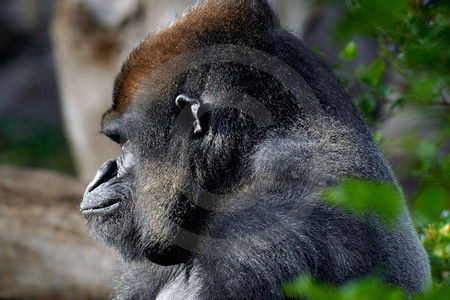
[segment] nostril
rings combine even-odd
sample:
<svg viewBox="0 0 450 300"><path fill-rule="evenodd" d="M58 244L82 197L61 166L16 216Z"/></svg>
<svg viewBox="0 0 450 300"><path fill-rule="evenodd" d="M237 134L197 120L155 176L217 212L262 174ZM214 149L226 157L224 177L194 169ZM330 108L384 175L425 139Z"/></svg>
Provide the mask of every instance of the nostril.
<svg viewBox="0 0 450 300"><path fill-rule="evenodd" d="M94 179L88 186L86 190L89 193L96 189L97 187L113 178L117 175L118 168L116 160L110 160L106 162L99 168L99 169Z"/></svg>

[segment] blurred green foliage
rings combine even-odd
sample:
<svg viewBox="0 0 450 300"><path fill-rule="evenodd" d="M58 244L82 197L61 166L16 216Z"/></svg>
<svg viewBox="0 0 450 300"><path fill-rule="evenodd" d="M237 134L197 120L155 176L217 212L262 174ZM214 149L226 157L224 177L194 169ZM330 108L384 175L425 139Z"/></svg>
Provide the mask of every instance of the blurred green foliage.
<svg viewBox="0 0 450 300"><path fill-rule="evenodd" d="M4 119L0 121L0 164L7 164L28 167L36 167L56 170L67 173L74 174L74 168L72 163L68 144L62 130L58 127L40 122L23 120L21 121Z"/></svg>
<svg viewBox="0 0 450 300"><path fill-rule="evenodd" d="M409 157L409 164L402 166L402 173L412 177L417 186L410 200L412 217L431 262L433 283L427 291L420 295L414 295L413 299L450 299L450 119L450 0L317 0L313 2L335 6L343 12L343 16L335 27L336 36L344 45L340 54L341 63L338 67L344 81L353 93L356 101L366 119L374 128L376 142L382 147L391 141L384 138L379 126L406 106L421 111L433 107L440 111L437 128L423 136L416 132L405 133L397 142ZM359 216L364 216L367 212L375 211L386 218L387 224L394 219L399 210L399 196L393 187L379 183L373 183L353 178L347 178L337 187L326 189L323 194L324 200L349 210ZM285 295L293 298L358 300L363 299L406 299L406 295L401 289L389 286L374 278L364 278L339 287L317 281L304 273L296 280L285 284L283 288ZM359 36L375 39L378 44L378 55L370 64L354 67L354 63L359 54L358 44L354 38Z"/></svg>
<svg viewBox="0 0 450 300"><path fill-rule="evenodd" d="M285 295L291 298L298 298L318 300L362 300L376 300L380 299L389 300L401 300L408 299L406 292L400 288L392 286L388 286L377 278L365 278L351 282L339 287L330 285L316 280L306 275L302 275L294 281L287 283L282 287ZM429 290L422 294L413 296L414 300L433 300L450 299L450 287L440 286Z"/></svg>
<svg viewBox="0 0 450 300"><path fill-rule="evenodd" d="M384 217L383 221L388 225L394 225L401 208L402 202L402 197L398 191L397 187L387 183L370 181L356 178L345 178L341 185L327 188L323 192L322 198L335 206L338 206L350 211L357 216L364 217L367 212L374 212L378 215Z"/></svg>
<svg viewBox="0 0 450 300"><path fill-rule="evenodd" d="M378 41L378 57L368 65L361 65L346 76L345 81L349 83L349 88L355 91L357 102L370 123L375 124L391 114L393 109L402 104L434 104L449 105L450 67L450 28L449 24L450 12L449 0L349 0L345 1L329 0L317 0L341 6L345 3L346 13L336 27L336 35L341 40L350 40L343 48L340 55L344 66L348 66L346 62L351 61L358 56L358 46L351 38L355 36L367 36L372 37ZM396 78L397 82L386 82L385 77Z"/></svg>
<svg viewBox="0 0 450 300"><path fill-rule="evenodd" d="M419 232L421 235L423 243L429 255L432 267L432 273L435 285L438 286L446 286L446 288L450 290L449 274L450 270L450 216L448 211L445 211L443 215L433 223L426 225L428 226L419 227ZM449 297L445 299L450 299Z"/></svg>
<svg viewBox="0 0 450 300"><path fill-rule="evenodd" d="M296 280L292 282L285 284L283 288L285 295L294 298L301 297L318 300L359 300L363 299L368 300L376 300L380 299L380 296L387 300L401 300L405 299L405 292L399 288L387 286L377 278L364 278L364 279L352 282L340 287L332 286L318 281L307 275L303 275Z"/></svg>

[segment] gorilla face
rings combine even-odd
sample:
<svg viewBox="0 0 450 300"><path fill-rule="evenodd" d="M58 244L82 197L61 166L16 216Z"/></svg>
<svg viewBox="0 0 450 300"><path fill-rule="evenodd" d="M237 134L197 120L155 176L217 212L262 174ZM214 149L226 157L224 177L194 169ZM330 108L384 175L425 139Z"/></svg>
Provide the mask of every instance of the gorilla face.
<svg viewBox="0 0 450 300"><path fill-rule="evenodd" d="M171 138L164 138L165 132L171 125L166 117L163 123L157 115L151 116L144 114L143 119L137 115L132 120L128 119L132 114L128 113L119 118L106 115L103 122L103 133L114 141L121 145L121 155L115 160L107 161L99 170L93 181L87 187L81 207L82 213L97 236L107 244L116 247L124 257L130 259L144 257L163 265L179 263L187 259L189 252L174 245L174 241L177 237L178 226L189 211L184 208L186 199L183 194L183 189L190 185L185 169L187 169L186 154L182 152L182 148L177 148L181 153L172 150L177 142ZM146 132L135 128L147 125ZM150 117L154 121L147 121ZM142 125L141 120L147 123Z"/></svg>

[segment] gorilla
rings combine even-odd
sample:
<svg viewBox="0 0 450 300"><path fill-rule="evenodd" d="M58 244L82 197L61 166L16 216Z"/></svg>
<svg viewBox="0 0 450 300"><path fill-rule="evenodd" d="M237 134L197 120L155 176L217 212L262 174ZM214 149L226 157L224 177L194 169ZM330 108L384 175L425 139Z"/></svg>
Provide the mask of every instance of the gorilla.
<svg viewBox="0 0 450 300"><path fill-rule="evenodd" d="M302 274L309 274L319 280L338 285L369 275L377 276L389 284L403 287L411 293L422 291L430 280L429 263L404 203L393 228L388 228L374 210L365 219L321 199L321 191L326 187L337 186L345 176L359 177L369 181L382 181L398 186L388 164L374 143L372 134L342 84L325 63L298 39L282 28L266 0L205 0L188 10L166 28L146 38L129 56L116 78L112 106L102 118L102 133L122 147L121 156L105 163L87 188L81 206L82 213L96 238L117 250L123 258L117 277L115 297L119 299L283 299L282 284Z"/></svg>

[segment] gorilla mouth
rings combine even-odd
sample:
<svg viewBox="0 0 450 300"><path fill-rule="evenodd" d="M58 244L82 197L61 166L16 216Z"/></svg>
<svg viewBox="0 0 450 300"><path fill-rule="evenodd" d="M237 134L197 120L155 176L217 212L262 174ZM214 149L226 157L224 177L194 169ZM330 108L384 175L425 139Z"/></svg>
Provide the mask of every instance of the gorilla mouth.
<svg viewBox="0 0 450 300"><path fill-rule="evenodd" d="M96 203L91 206L83 207L83 205L82 204L81 211L84 215L96 214L105 213L109 213L116 209L120 204L120 199L108 199L108 200L102 203Z"/></svg>
<svg viewBox="0 0 450 300"><path fill-rule="evenodd" d="M100 214L111 213L114 209L119 208L121 197L117 197L117 193L105 193L103 189L111 189L111 187L117 183L117 179L118 169L118 165L116 160L109 160L102 165L98 171L93 181L87 186L80 208L83 215Z"/></svg>

